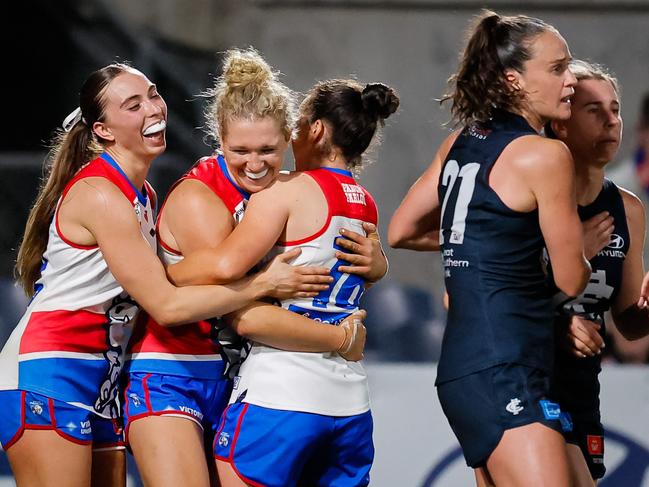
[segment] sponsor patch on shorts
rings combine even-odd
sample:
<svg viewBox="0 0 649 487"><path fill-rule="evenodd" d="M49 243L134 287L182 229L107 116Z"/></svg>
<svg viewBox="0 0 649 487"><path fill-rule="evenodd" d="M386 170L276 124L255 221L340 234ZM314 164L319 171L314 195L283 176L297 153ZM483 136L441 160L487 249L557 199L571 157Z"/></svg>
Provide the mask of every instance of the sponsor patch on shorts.
<svg viewBox="0 0 649 487"><path fill-rule="evenodd" d="M552 402L548 400L540 400L539 403L543 412L544 416L546 420L556 420L560 419L561 414L561 410L559 404Z"/></svg>
<svg viewBox="0 0 649 487"><path fill-rule="evenodd" d="M573 423L571 415L567 412L562 411L559 418L560 422L563 432L572 432L573 430Z"/></svg>
<svg viewBox="0 0 649 487"><path fill-rule="evenodd" d="M587 435L587 445L588 451L590 455L596 455L601 456L604 452L604 441L603 436L597 435Z"/></svg>

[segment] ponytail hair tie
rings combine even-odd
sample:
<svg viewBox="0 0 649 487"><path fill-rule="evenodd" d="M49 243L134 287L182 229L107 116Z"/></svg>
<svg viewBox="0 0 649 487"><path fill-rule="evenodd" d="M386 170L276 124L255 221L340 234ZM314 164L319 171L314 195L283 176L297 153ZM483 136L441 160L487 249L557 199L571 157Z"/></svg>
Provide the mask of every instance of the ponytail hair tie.
<svg viewBox="0 0 649 487"><path fill-rule="evenodd" d="M82 120L85 125L85 120L82 115L80 107L78 107L74 110L63 120L62 127L65 132L70 132L74 126Z"/></svg>

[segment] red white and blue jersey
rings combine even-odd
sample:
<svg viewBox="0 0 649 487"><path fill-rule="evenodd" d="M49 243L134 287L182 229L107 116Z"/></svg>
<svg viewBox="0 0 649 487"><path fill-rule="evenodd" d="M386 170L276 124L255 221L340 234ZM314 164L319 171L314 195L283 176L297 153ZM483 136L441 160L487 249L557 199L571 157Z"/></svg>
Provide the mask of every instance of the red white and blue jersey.
<svg viewBox="0 0 649 487"><path fill-rule="evenodd" d="M19 389L38 393L86 409L104 417L116 417L119 413L118 378L123 364L124 354L139 308L112 275L98 245L82 246L69 241L61 232L59 224L59 207L71 187L80 180L92 177L106 178L117 186L132 204L143 235L152 248L156 248L154 207L155 196L151 187L146 182L144 194L135 188L119 166L108 154L104 153L83 167L65 187L49 228L49 236L40 277L35 286L35 293L25 313L0 354L0 389Z"/></svg>
<svg viewBox="0 0 649 487"><path fill-rule="evenodd" d="M222 374L224 366L221 347L217 341L215 320L207 320L175 327L162 327L144 312L130 344L130 360L128 366L128 372L140 372L169 374L197 378L214 379ZM182 181L192 179L202 182L224 203L232 215L235 224L241 220L249 195L234 183L227 170L226 163L222 156L203 158L173 186L169 193ZM166 266L182 260L182 255L159 238L158 254ZM165 205L163 205L159 215L163 214Z"/></svg>
<svg viewBox="0 0 649 487"><path fill-rule="evenodd" d="M242 366L239 379L235 378L232 401L237 400L270 408L306 412L336 416L348 416L362 413L369 410L369 397L366 374L360 362L348 362L336 353L306 353L285 351L255 343ZM356 310L365 286L364 280L358 276L340 272L337 268L348 263L335 258L336 250L345 250L337 245L340 229L344 228L365 235L362 222L377 223L377 207L371 195L355 181L349 171L327 168L304 172L316 181L327 200L328 210L327 220L321 229L311 236L300 240L279 243L274 249L275 255L299 247L302 252L291 264L329 267L334 280L326 291L321 292L314 298L303 298L281 301L281 306L315 320L336 325Z"/></svg>

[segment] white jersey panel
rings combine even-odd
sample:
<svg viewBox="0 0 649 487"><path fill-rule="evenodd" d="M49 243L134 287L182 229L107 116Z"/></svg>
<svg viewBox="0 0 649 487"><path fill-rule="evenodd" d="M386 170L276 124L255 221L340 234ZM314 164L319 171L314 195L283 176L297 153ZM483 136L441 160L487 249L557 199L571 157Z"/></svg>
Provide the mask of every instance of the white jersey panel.
<svg viewBox="0 0 649 487"><path fill-rule="evenodd" d="M284 351L254 343L250 353L241 367L240 374L235 380L231 402L235 401L245 392L241 401L270 408L306 412L334 416L350 416L368 411L370 406L367 376L361 363L348 361L334 353L308 353ZM327 229L314 239L291 246L275 247L274 253L279 254L298 247L303 251L291 264L296 265L318 265L330 267L335 280L330 290L315 299L295 299L283 301L281 306L316 320L331 323L334 327L345 317L358 309L357 304L364 287L364 281L356 276L333 272L334 268L340 265L335 256L334 241L340 237L339 228L345 228L363 234L362 221L340 216L333 216Z"/></svg>

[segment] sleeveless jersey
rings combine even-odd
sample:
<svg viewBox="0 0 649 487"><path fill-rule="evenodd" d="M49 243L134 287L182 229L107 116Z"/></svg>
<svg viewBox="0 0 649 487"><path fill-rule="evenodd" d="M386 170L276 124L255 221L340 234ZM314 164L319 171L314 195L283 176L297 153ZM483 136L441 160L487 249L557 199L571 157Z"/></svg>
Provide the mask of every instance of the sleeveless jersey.
<svg viewBox="0 0 649 487"><path fill-rule="evenodd" d="M132 204L144 237L152 247L156 248L153 201L155 197L150 186L145 182L145 195L135 188L117 164L108 154L104 153L81 169L64 189L49 229L49 236L40 277L35 286L36 291L25 313L0 354L0 389L20 389L38 393L86 409L106 418L117 417L119 413L118 378L123 364L124 354L139 308L114 278L98 246L81 246L69 241L60 231L58 213L61 202L74 184L84 178L95 177L106 178L118 187Z"/></svg>
<svg viewBox="0 0 649 487"><path fill-rule="evenodd" d="M630 238L622 196L617 186L608 179L604 179L602 190L591 204L578 208L580 219L584 221L606 210L614 219L614 232L607 247L590 260L592 272L588 285L581 295L573 299L560 292L554 297L558 315L579 315L600 324L600 335L605 336L604 313L609 310L619 291L622 283L624 261L630 245ZM598 375L601 370L601 356L579 358L559 348L555 358L555 367L553 388L555 393L554 398L560 403L562 408L574 415L592 411L599 411L599 386ZM565 329L559 327L557 334L565 334Z"/></svg>
<svg viewBox="0 0 649 487"><path fill-rule="evenodd" d="M538 220L538 209L530 212L517 212L505 205L489 184L489 175L497 159L508 144L520 136L536 134L523 117L507 112L500 112L484 125L466 127L454 143L443 165L438 186L439 200L442 204L440 240L447 289L450 301L436 383L440 384L502 363L516 363L549 370L552 364L553 339L551 294L541 262L544 243Z"/></svg>
<svg viewBox="0 0 649 487"><path fill-rule="evenodd" d="M237 400L274 409L307 412L335 416L348 416L365 412L369 409L369 397L366 373L360 363L347 361L335 353L308 353L285 351L255 343L242 365L240 376L235 378L232 401ZM336 239L340 237L339 230L345 228L365 235L362 222L377 223L377 210L374 200L368 192L356 183L349 171L333 169L319 169L304 172L317 182L326 198L328 207L328 217L322 228L312 236L297 241L281 242L272 250L276 255L298 247L303 251L291 264L296 265L328 266L335 281L315 298L286 300L280 303L285 308L315 320L336 325L350 314L358 309L358 302L364 290L365 281L357 276L339 272L337 268L345 263L335 258L335 252L338 248Z"/></svg>
<svg viewBox="0 0 649 487"><path fill-rule="evenodd" d="M218 325L216 320L206 320L186 325L171 327L163 327L144 312L131 341L128 371L177 375L196 378L215 379L223 373L224 367L222 356L225 352L217 341ZM223 202L231 214L236 224L241 220L249 195L234 183L229 174L222 156L203 158L172 187L168 194L182 181L191 179L202 182ZM167 266L183 259L181 254L167 245L163 240L159 238L159 257ZM164 212L164 203L159 214Z"/></svg>

